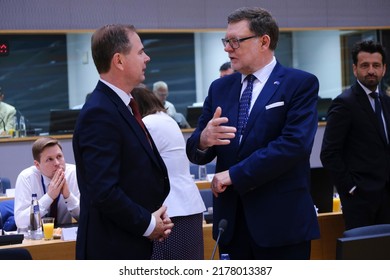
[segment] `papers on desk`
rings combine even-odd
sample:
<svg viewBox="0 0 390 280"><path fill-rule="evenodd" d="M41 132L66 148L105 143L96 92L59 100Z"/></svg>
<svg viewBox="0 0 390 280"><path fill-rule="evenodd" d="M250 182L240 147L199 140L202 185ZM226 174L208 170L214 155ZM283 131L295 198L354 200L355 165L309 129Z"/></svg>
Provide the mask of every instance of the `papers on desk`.
<svg viewBox="0 0 390 280"><path fill-rule="evenodd" d="M77 236L77 231L78 227L71 227L67 228L62 228L62 234L61 239L65 241L72 241L76 240Z"/></svg>
<svg viewBox="0 0 390 280"><path fill-rule="evenodd" d="M9 188L11 189L6 189L6 196L9 197L15 197L15 188Z"/></svg>
<svg viewBox="0 0 390 280"><path fill-rule="evenodd" d="M208 174L207 177L207 181L211 182L215 174Z"/></svg>

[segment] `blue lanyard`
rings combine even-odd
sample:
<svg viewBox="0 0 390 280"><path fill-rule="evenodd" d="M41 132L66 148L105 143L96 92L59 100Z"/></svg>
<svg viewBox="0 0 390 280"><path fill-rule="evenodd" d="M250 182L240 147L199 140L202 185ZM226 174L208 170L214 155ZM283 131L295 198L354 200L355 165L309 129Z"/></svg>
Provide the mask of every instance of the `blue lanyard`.
<svg viewBox="0 0 390 280"><path fill-rule="evenodd" d="M46 190L43 177L41 174L41 181L44 194L46 194Z"/></svg>

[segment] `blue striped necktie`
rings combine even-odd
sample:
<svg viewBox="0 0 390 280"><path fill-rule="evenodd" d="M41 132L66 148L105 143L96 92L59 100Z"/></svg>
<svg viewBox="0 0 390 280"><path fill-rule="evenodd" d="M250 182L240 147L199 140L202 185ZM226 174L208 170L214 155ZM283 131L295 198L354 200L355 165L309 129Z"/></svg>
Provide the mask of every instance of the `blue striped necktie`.
<svg viewBox="0 0 390 280"><path fill-rule="evenodd" d="M253 83L256 78L254 75L250 74L245 78L247 81L247 85L245 89L242 94L239 104L238 124L237 133L240 138L242 134L243 135L247 122L249 115L249 110L251 102L252 96L253 87Z"/></svg>

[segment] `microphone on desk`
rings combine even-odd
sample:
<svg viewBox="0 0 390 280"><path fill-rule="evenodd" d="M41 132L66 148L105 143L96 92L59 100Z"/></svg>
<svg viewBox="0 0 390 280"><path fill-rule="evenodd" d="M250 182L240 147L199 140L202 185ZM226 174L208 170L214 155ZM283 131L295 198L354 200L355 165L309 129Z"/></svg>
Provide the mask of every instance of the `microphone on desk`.
<svg viewBox="0 0 390 280"><path fill-rule="evenodd" d="M217 246L218 246L219 240L223 232L226 230L227 226L228 223L226 219L221 219L219 222L218 226L218 230L219 230L216 242L212 253L211 260L215 259L214 258Z"/></svg>

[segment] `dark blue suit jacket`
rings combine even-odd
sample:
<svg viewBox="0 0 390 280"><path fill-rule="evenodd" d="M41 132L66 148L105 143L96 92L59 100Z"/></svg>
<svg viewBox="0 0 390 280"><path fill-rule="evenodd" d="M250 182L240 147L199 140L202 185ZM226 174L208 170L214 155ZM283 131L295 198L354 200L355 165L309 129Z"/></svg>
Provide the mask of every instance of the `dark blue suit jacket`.
<svg viewBox="0 0 390 280"><path fill-rule="evenodd" d="M144 132L128 108L114 91L100 81L80 113L73 138L73 147L77 170L77 176L81 196L80 203L81 207L77 240L76 255L77 259L150 259L152 248L152 244L150 240L142 236L150 223L151 213L155 211L161 206L169 191L169 182L166 168L152 140L153 151Z"/></svg>
<svg viewBox="0 0 390 280"><path fill-rule="evenodd" d="M238 136L228 145L209 148L206 153L200 153L197 149L201 132L212 117L217 106L222 107L222 116L229 118L227 125L237 127L239 101L241 86L241 73L236 73L214 81L210 87L197 128L187 142L187 154L192 162L203 165L217 157L216 172L220 172L228 169L233 183L226 191L214 199L214 221L213 234L215 239L218 232L218 222L224 218L228 221L227 229L221 238L221 244L228 243L232 238L236 218L245 218L252 236L259 246L269 247L286 245L319 238L319 229L315 211L309 190L310 172L310 155L317 127L317 119L316 104L319 86L317 78L313 75L299 70L286 68L277 63L255 104L250 114L241 144L238 143ZM237 200L242 200L245 217L236 217Z"/></svg>

